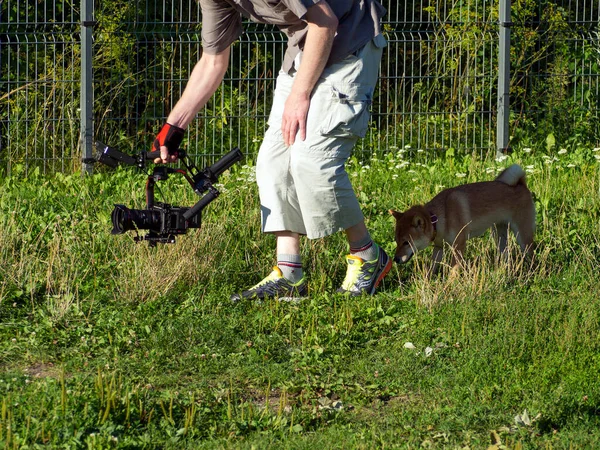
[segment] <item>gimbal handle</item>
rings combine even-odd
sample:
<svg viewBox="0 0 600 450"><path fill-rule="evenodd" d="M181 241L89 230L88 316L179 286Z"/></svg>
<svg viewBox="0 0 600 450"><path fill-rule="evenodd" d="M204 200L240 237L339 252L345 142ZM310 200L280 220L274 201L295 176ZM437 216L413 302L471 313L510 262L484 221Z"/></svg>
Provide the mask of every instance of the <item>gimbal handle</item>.
<svg viewBox="0 0 600 450"><path fill-rule="evenodd" d="M206 194L194 205L183 214L184 220L189 220L199 213L211 202L218 197L220 191L211 186Z"/></svg>
<svg viewBox="0 0 600 450"><path fill-rule="evenodd" d="M129 155L98 141L95 144L97 154L95 158L84 158L83 162L87 164L90 163L100 162L110 167L116 168L120 164L124 164L130 166L136 166L142 169L146 168L146 162L160 157L160 151L158 150L150 152L141 152L136 156ZM179 149L174 153L178 158L182 158L186 157L186 151Z"/></svg>
<svg viewBox="0 0 600 450"><path fill-rule="evenodd" d="M157 158L160 158L161 156L160 150L156 150L151 152L146 152L144 158L147 160L153 160ZM178 158L182 158L186 156L186 154L184 150L178 149L177 151L172 154L176 155Z"/></svg>
<svg viewBox="0 0 600 450"><path fill-rule="evenodd" d="M182 215L186 220L190 220L212 201L218 197L219 191L212 185L222 173L243 157L243 154L239 148L236 147L212 165L208 167L203 171L193 176L193 187L197 193L208 191L196 204Z"/></svg>

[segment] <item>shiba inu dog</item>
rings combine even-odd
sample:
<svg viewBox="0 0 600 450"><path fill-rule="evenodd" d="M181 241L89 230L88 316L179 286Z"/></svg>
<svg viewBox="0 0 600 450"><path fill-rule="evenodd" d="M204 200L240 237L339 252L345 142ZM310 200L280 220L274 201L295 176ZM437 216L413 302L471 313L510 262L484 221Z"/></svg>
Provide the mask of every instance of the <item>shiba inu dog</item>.
<svg viewBox="0 0 600 450"><path fill-rule="evenodd" d="M527 187L524 170L518 165L514 164L507 168L493 181L482 182L467 184L444 190L426 204L414 206L404 212L388 210L395 219L395 239L397 244L394 259L397 263L407 263L418 250L424 249L433 243L434 247L432 273L436 273L443 256L444 243L450 244L453 250L452 263L453 268L460 262L468 239L482 235L488 229L492 228L498 243L499 250L503 253L506 249L509 229L513 232L522 251L530 256L533 250L533 242L535 230L535 208L531 193Z"/></svg>

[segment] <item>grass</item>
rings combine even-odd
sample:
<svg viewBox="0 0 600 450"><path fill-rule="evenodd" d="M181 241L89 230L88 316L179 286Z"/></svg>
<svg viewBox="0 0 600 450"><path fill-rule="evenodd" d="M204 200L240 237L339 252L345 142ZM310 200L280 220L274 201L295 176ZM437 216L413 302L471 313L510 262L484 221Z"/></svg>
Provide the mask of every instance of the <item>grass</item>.
<svg viewBox="0 0 600 450"><path fill-rule="evenodd" d="M425 277L431 250L422 252L407 266L395 267L376 296L349 299L334 292L345 274L346 243L341 235L303 243L302 250L310 283L310 299L297 305L275 302L230 304L228 294L262 279L274 262L274 238L261 235L258 202L252 167L238 166L220 178L222 195L204 211L202 230L192 230L174 244L153 248L133 242L130 235L111 236L110 212L114 203L143 208L144 176L125 170L97 173L89 177L58 175L3 178L0 192L0 448L316 448L430 447L434 448L594 448L600 443L600 302L598 294L598 259L600 255L600 174L596 148L542 155L519 150L503 161L451 156L430 162L418 153L395 151L361 162L353 158L348 167L373 236L389 252L394 251L393 223L386 210L426 201L444 187L490 178L512 161L528 167L528 183L535 195L538 226L535 266L525 269L516 251L510 261L498 263L490 235L468 242L469 264L455 280ZM161 188L168 202L186 206L196 200L180 180L173 178Z"/></svg>

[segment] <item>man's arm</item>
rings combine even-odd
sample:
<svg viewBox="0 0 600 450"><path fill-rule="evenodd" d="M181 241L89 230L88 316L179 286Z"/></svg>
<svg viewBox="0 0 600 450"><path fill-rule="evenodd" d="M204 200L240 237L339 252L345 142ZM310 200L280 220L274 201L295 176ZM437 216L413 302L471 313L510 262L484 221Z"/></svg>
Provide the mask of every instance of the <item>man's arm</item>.
<svg viewBox="0 0 600 450"><path fill-rule="evenodd" d="M306 139L306 120L310 103L310 96L314 87L323 71L329 57L339 21L325 0L322 0L316 4L308 8L304 19L308 22L308 29L302 56L302 62L296 75L292 90L286 101L283 115L282 126L283 139L286 145L293 145L298 131L300 140Z"/></svg>
<svg viewBox="0 0 600 450"><path fill-rule="evenodd" d="M228 47L223 51L216 54L208 54L204 52L194 68L182 95L167 118L167 123L180 128L185 129L194 118L200 109L205 106L220 84L227 70L229 62L230 48ZM161 158L154 161L158 163L166 163L175 161L177 159L176 155L169 155L168 150L166 146L160 146Z"/></svg>

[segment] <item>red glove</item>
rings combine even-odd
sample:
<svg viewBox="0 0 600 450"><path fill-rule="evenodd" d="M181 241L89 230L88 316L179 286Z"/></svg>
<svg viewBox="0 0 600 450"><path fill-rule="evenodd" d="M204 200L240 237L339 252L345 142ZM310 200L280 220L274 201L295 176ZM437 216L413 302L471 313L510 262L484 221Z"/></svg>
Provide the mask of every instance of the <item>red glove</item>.
<svg viewBox="0 0 600 450"><path fill-rule="evenodd" d="M160 147L163 146L167 147L169 154L176 154L183 139L184 135L184 129L178 127L170 124L166 122L153 142L152 151L160 151Z"/></svg>

